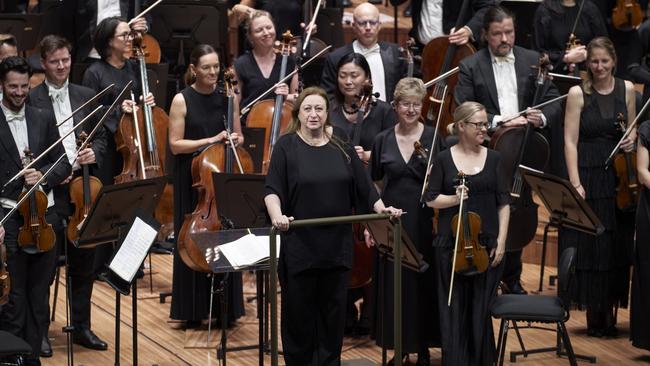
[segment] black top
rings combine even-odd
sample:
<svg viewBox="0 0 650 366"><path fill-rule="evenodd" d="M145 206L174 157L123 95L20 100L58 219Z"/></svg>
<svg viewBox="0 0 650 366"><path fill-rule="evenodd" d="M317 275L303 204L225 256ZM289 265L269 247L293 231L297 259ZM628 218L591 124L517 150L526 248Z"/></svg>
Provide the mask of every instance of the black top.
<svg viewBox="0 0 650 366"><path fill-rule="evenodd" d="M276 56L275 63L269 78L265 78L262 73L251 51L248 51L235 60L234 65L238 79L244 84L240 91L241 95L240 109L243 108L278 82L280 78L280 74L282 58L280 55ZM290 56L287 60L286 75L293 71L296 67L295 60ZM274 99L277 95L271 91L264 99Z"/></svg>
<svg viewBox="0 0 650 366"><path fill-rule="evenodd" d="M469 189L468 198L465 202L465 208L469 211L477 213L481 218L481 232L479 236L479 241L489 248L496 247L499 228L498 217L498 207L509 204L510 199L505 176L501 174L500 153L494 150L488 149L485 163L481 172L473 175L467 175L467 185ZM451 148L440 153L433 165L427 197L427 201L433 201L439 194L454 195L456 191L458 171L452 157ZM455 206L439 210L438 229L437 236L434 242L434 246L453 246L453 238L456 232L451 227L452 217L458 213L459 206Z"/></svg>
<svg viewBox="0 0 650 366"><path fill-rule="evenodd" d="M560 6L560 12L556 12L551 9L544 2L538 7L535 16L535 37L536 49L540 52L548 54L551 62L555 67L553 72L567 73L568 69L562 61L566 48L569 37L578 14L579 6L579 2L574 6L570 7ZM586 45L594 38L601 36L607 36L607 31L604 20L601 15L596 5L589 1L585 1L584 6L575 30L575 35L582 45Z"/></svg>
<svg viewBox="0 0 650 366"><path fill-rule="evenodd" d="M279 196L282 207L282 213L287 216L293 216L296 220L313 218L350 215L354 207L356 213L369 212L379 197L364 166L352 148L343 144L343 150L331 141L324 146L316 147L308 145L296 133L281 136L274 148L266 181L266 195L275 194ZM292 273L314 268L352 267L352 225L338 225L295 229L282 233L280 259L282 266Z"/></svg>
<svg viewBox="0 0 650 366"><path fill-rule="evenodd" d="M363 119L361 133L360 144L366 152L371 150L376 137L380 132L385 130L394 126L396 122L396 117L393 108L387 103L377 99L377 104L372 106L367 116ZM334 106L330 111L329 117L332 125L341 129L345 133L340 138L348 142L352 142L353 137L356 124L349 121L345 116L340 106Z"/></svg>
<svg viewBox="0 0 650 366"><path fill-rule="evenodd" d="M86 70L83 77L82 85L90 88L97 92L102 90L111 84L115 84L98 102L102 104L107 108L112 104L119 94L129 81L134 81L132 89L137 101L141 96L141 89L138 64L135 61L127 60L121 69L116 68L104 61L104 59L91 64ZM130 98L130 93L127 91L124 98L120 100L113 111L103 123L112 134L117 130L119 121L122 114L121 104L124 99Z"/></svg>

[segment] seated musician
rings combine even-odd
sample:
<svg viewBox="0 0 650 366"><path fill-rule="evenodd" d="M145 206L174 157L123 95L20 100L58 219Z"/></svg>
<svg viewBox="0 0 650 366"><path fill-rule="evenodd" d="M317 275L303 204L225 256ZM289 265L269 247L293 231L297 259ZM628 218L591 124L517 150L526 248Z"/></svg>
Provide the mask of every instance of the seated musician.
<svg viewBox="0 0 650 366"><path fill-rule="evenodd" d="M328 54L323 71L321 85L331 98L337 88L337 66L341 58L350 53L354 52L362 54L368 62L372 75L372 82L375 92L379 93L378 99L387 102L392 101L395 86L400 79L406 75L406 64L400 56L399 46L393 43L379 42L379 33L381 29L380 14L376 6L364 1L354 9L354 20L353 27L356 39L351 43L339 48Z"/></svg>
<svg viewBox="0 0 650 366"><path fill-rule="evenodd" d="M455 89L455 99L458 105L468 101L475 101L485 105L490 132L500 127L521 126L529 124L538 129L545 127L560 114L560 104L556 103L548 105L542 109L528 109L524 115L517 116L518 112L532 106L536 89L535 83L536 69L531 69L530 65L538 65L540 55L536 52L515 45L514 15L504 8L493 7L486 11L483 27L483 36L488 46L461 61L458 83ZM522 249L508 251L503 281L505 291L522 295L526 293L520 283L520 277L522 268L521 259ZM536 205L533 201L529 188L525 188L521 193L522 206L533 215L532 220L537 223ZM541 94L540 103L559 95L557 89L551 84L546 91ZM522 248L529 243L512 243L517 247ZM511 217L511 230L517 230L520 226L514 225ZM522 218L520 213L515 219ZM512 212L514 218L516 212ZM511 231L509 237L513 236Z"/></svg>
<svg viewBox="0 0 650 366"><path fill-rule="evenodd" d="M69 178L64 184L54 187L55 210L59 216L54 224L57 235L57 246L67 245L71 292L71 323L74 328L73 338L74 342L90 349L107 350L107 344L96 336L90 328L91 300L94 277L93 271L94 249L80 249L69 243L65 243L62 222L67 221L74 211L70 203ZM69 117L73 111L96 95L95 91L86 87L69 82L72 54L72 46L66 39L55 35L48 35L40 41L41 64L45 72L45 81L30 91L30 105L44 109L53 110L57 123L61 123ZM78 176L81 172L81 165L88 164L91 168L91 175L102 163L97 159L105 155L106 139L106 130L101 125L92 140L92 147L80 151L78 159L73 164L77 147L77 139L83 130L89 135L99 119L97 115L62 141L69 161L73 166L73 175ZM61 136L67 133L95 108L87 107L59 126L58 131ZM45 333L43 355L51 355L52 351ZM49 317L46 313L43 323L49 326ZM61 254L65 251L60 249Z"/></svg>
<svg viewBox="0 0 650 366"><path fill-rule="evenodd" d="M19 243L18 234L20 227L24 225L23 217L16 211L4 224L8 269L11 280L11 287L8 304L3 308L0 323L2 329L22 338L31 346L32 352L27 359L27 365L40 365L39 359L42 339L46 330L41 319L48 316L48 296L51 273L55 264L56 250L40 250L34 246L34 241ZM54 114L48 110L42 110L25 104L29 90L29 81L32 71L25 59L18 57L8 57L0 65L0 80L2 84L3 94L0 117L0 141L6 153L0 161L0 170L7 172L0 181L1 185L7 184L9 178L20 172L27 148L37 157L58 140L59 135ZM27 169L21 177L6 186L0 195L1 212L4 217L16 203L25 185L34 185L43 175L66 152L60 142L31 168ZM67 159L62 159L40 185L46 192L50 192L52 188L62 183L71 174L71 166ZM56 212L50 209L45 215L45 221L52 224L57 218ZM55 203L51 194L47 201L47 206L51 206ZM48 247L43 243L43 248ZM40 230L44 230L41 224Z"/></svg>
<svg viewBox="0 0 650 366"><path fill-rule="evenodd" d="M492 365L496 356L496 351L489 306L494 298L504 266L503 262L508 228L510 198L504 175L500 174L501 153L482 146L487 136L488 123L486 110L480 103L466 101L455 110L452 131L458 138L458 143L450 148L439 153L433 165L427 197L427 206L439 209L438 232L433 242L436 277L438 285L437 293L442 344L442 366L483 366ZM464 210L480 215L481 227L471 237L484 247L486 268L482 271L472 268L467 269L470 274L455 273L453 284L451 280L452 271L459 269L452 267L457 226L452 225L452 217L458 214L462 198ZM460 171L467 175L467 184L463 187L457 180ZM448 306L449 292L451 291L451 302ZM474 259L479 262L477 254Z"/></svg>

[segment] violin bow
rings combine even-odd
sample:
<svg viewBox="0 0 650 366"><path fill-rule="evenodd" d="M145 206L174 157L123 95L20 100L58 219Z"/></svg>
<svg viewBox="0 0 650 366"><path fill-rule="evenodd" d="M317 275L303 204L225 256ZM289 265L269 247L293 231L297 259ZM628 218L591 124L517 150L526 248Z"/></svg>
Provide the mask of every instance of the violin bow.
<svg viewBox="0 0 650 366"><path fill-rule="evenodd" d="M570 42L572 38L575 38L575 31L577 27L577 24L580 18L583 8L585 1L586 0L582 0L579 7L576 18L572 27L572 28L571 32L569 36L569 40Z"/></svg>
<svg viewBox="0 0 650 366"><path fill-rule="evenodd" d="M552 99L530 107L524 110L520 111L513 115L506 118L501 121L499 121L497 125L500 126L505 123L515 119L516 118L525 114L528 110L533 109L539 109L548 105L564 99L567 98L568 94L569 93L567 93Z"/></svg>
<svg viewBox="0 0 650 366"><path fill-rule="evenodd" d="M55 126L58 128L70 119L77 113L88 105L96 100L102 96L109 90L113 88L115 84L110 84L105 88L97 94L84 103L79 107L72 112L71 112L70 116L69 116Z"/></svg>
<svg viewBox="0 0 650 366"><path fill-rule="evenodd" d="M310 21L308 26L308 30L303 45L302 50L303 54L307 48L308 47L312 32L313 27L322 4L322 0L318 0L318 2L314 11L314 13Z"/></svg>
<svg viewBox="0 0 650 366"><path fill-rule="evenodd" d="M430 176L432 170L432 166L433 153L435 149L435 145L437 140L439 126L442 115L443 108L441 107L438 111L438 115L434 129L434 133L427 163L427 168L421 191L420 203L425 204L425 193L429 182ZM449 86L445 85L443 90L442 99L444 102Z"/></svg>
<svg viewBox="0 0 650 366"><path fill-rule="evenodd" d="M235 144L233 139L232 138L231 132L228 128L228 130L226 130L228 140L230 144L230 148L231 148L235 158L235 160L241 173L244 174L244 172Z"/></svg>
<svg viewBox="0 0 650 366"><path fill-rule="evenodd" d="M453 290L453 286L455 274L455 268L459 241L461 224L462 220L460 218L461 217L464 204L465 182L465 175L461 170L458 174L461 178L461 186L464 188L461 188L462 192L460 200L459 209L459 217L457 224L455 240L454 248L454 252L452 262L451 278L448 296L448 305L450 307Z"/></svg>
<svg viewBox="0 0 650 366"><path fill-rule="evenodd" d="M164 0L157 0L157 1L148 7L143 11L139 14L131 19L128 23L129 27L135 20L142 17L146 14L163 1Z"/></svg>
<svg viewBox="0 0 650 366"><path fill-rule="evenodd" d="M146 179L146 174L141 142L140 135L139 123L136 110L137 106L137 101L132 90L130 94L131 96L131 100L133 104L132 107L132 113L134 125L135 132L134 141L136 146L138 150L138 160L140 164L141 171L143 179Z"/></svg>
<svg viewBox="0 0 650 366"><path fill-rule="evenodd" d="M643 106L641 110L637 115L633 122L629 124L625 132L612 151L605 162L605 169L608 169L609 166L613 157L617 152L619 150L623 140L627 138L632 130L636 127L636 125L641 117L645 114L647 109L650 104L650 98Z"/></svg>
<svg viewBox="0 0 650 366"><path fill-rule="evenodd" d="M459 67L454 67L454 68L444 73L429 81L424 84L425 89L427 89L433 85L459 72Z"/></svg>

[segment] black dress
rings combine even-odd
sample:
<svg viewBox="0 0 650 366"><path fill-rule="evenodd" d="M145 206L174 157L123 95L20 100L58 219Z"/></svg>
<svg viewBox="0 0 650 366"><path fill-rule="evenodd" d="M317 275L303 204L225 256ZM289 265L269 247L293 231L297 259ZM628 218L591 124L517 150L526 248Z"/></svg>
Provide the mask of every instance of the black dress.
<svg viewBox="0 0 650 366"><path fill-rule="evenodd" d="M605 228L605 232L598 237L572 230L562 230L560 240L560 252L567 246L577 247L575 280L569 291L570 298L576 307L593 312L610 312L616 304L627 308L629 281L629 251L632 243L626 243L621 238L626 234L617 219L616 198L616 175L614 169L605 169L605 161L621 137L621 133L615 125L617 114L622 113L627 121L627 109L625 95L625 84L623 80L616 78L613 92L608 95L601 95L594 89L590 95L583 92L584 105L580 117L580 122L577 152L580 181L586 193L585 199ZM589 324L589 328L601 328L597 323Z"/></svg>
<svg viewBox="0 0 650 366"><path fill-rule="evenodd" d="M647 310L650 309L650 230L647 229L650 227L650 190L645 186L643 186L640 199L637 207L636 226L636 244L634 252L634 265L630 317L630 337L633 346L645 349L650 351L650 315ZM650 149L650 122L645 122L639 127L638 132L640 142L646 149Z"/></svg>
<svg viewBox="0 0 650 366"><path fill-rule="evenodd" d="M451 226L452 217L458 213L458 206L439 209L438 228L437 235L433 242L435 261L437 295L438 301L443 365L455 366L492 365L495 359L495 344L489 307L496 295L496 290L503 271L504 261L496 267L489 266L486 272L472 276L455 275L451 305L447 305L451 276L454 240L454 230ZM504 174L500 174L500 153L489 149L482 171L468 177L469 197L465 203L467 210L479 214L482 220L479 241L487 247L488 252L497 246L497 238L499 229L498 208L511 202ZM433 201L439 194L454 195L458 171L452 157L451 148L440 153L434 164L426 201Z"/></svg>
<svg viewBox="0 0 650 366"><path fill-rule="evenodd" d="M282 57L277 55L271 73L268 78L264 77L253 55L252 51L247 51L233 62L238 79L244 84L240 91L241 93L240 109L242 109L255 99L274 85L280 80L280 76ZM287 60L286 71L285 75L290 73L295 69L296 65L293 57L289 56ZM262 99L275 99L276 94L272 92Z"/></svg>
<svg viewBox="0 0 650 366"><path fill-rule="evenodd" d="M555 12L543 3L536 10L534 23L536 50L542 53L548 53L551 64L554 66L554 72L564 73L568 73L567 65L562 60L566 50L566 45L578 14L579 3L571 7L560 6L562 12ZM575 35L582 45L586 45L594 38L601 36L607 36L607 31L604 20L596 5L590 1L586 1L575 29Z"/></svg>
<svg viewBox="0 0 650 366"><path fill-rule="evenodd" d="M344 326L346 291L349 270L352 265L352 226L348 225L324 226L295 229L282 233L278 274L282 288L282 312L281 327L284 356L287 365L339 365ZM338 146L332 141L323 146L309 146L296 133L281 136L275 146L266 180L266 195L275 194L280 198L282 213L287 216L293 216L296 220L312 218L348 215L354 210L358 213L367 213L378 199L377 193L364 166L352 148L346 145Z"/></svg>
<svg viewBox="0 0 650 366"><path fill-rule="evenodd" d="M209 312L210 286L211 282L205 273L196 272L190 269L182 260L179 254L175 252L173 264L172 298L170 316L173 319L197 322L207 318ZM224 130L223 118L226 108L226 102L223 96L216 93L206 95L198 93L193 87L187 87L181 93L185 100L187 111L185 119L184 139L196 140L215 135ZM197 196L196 191L192 186L192 180L191 167L194 154L179 154L174 156L173 184L174 208L174 232L179 233L186 214L193 212L197 203ZM228 320L233 321L244 314L242 286L241 275L230 274L228 284ZM215 296L213 303L213 317L219 317L219 297ZM214 287L218 286L221 276L216 276Z"/></svg>
<svg viewBox="0 0 650 366"><path fill-rule="evenodd" d="M388 128L376 137L371 156L371 176L374 181L383 181L382 199L386 205L398 207L407 212L401 219L403 228L430 267L423 273L417 273L411 270L404 270L402 276L402 328L409 331L403 332L402 349L406 354L420 352L430 347L440 345L440 330L435 289L435 273L431 243L433 239L432 230L433 209L420 204L421 189L426 172L427 160L414 153L405 163L398 146L394 128ZM393 335L393 263L388 261L378 267L380 272L376 279L384 279L383 283L374 282L384 289L383 304L383 331L379 330L375 333L378 346L384 345L388 348L394 348ZM419 140L425 149L430 149L435 129L426 125Z"/></svg>
<svg viewBox="0 0 650 366"><path fill-rule="evenodd" d="M372 106L370 110L363 120L361 131L360 145L367 151L371 151L376 136L382 131L394 126L396 122L395 113L391 105L381 100L377 100L376 105ZM347 142L351 142L353 137L356 124L349 121L345 116L340 106L336 105L331 108L329 116L332 125L341 129L344 133L340 138Z"/></svg>

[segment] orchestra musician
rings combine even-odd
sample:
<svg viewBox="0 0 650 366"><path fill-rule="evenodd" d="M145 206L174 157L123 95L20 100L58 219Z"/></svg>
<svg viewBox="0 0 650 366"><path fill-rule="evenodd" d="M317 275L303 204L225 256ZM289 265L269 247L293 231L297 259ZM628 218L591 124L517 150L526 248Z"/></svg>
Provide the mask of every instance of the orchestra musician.
<svg viewBox="0 0 650 366"><path fill-rule="evenodd" d="M15 36L11 34L0 34L0 62L6 58L12 56L18 56L17 46L17 42ZM2 98L2 92L0 89L0 101Z"/></svg>
<svg viewBox="0 0 650 366"><path fill-rule="evenodd" d="M11 287L8 304L2 309L0 324L0 328L25 340L33 348L26 360L26 365L40 365L39 359L42 339L46 331L42 319L49 316L48 296L50 280L55 265L56 253L54 249L34 253L26 251L18 245L18 232L23 223L23 218L16 212L4 224L7 253L7 266L11 280ZM0 184L4 185L10 177L21 171L25 148L29 149L36 158L59 139L54 112L29 106L25 104L29 90L29 81L32 71L24 58L14 56L5 59L0 65L0 79L2 83L3 95L0 117L0 144L4 147L3 159L0 159L0 169L7 172L0 180ZM3 217L15 204L25 184L33 186L65 151L60 142L31 168L26 170L23 176L5 187L0 194L1 212ZM66 158L58 163L40 187L46 192L50 192L52 188L62 183L71 174L71 166ZM53 223L57 218L56 211L48 209L44 219L49 223ZM53 198L49 196L48 203L49 208L54 204Z"/></svg>
<svg viewBox="0 0 650 366"><path fill-rule="evenodd" d="M587 311L588 336L600 337L616 335L615 318L615 306L627 307L629 282L629 267L628 250L631 245L619 239L627 235L617 217L616 200L616 169L605 169L605 162L621 136L616 121L620 113L629 124L635 117L635 93L633 83L614 77L616 54L612 43L608 38L600 37L592 40L587 47L588 77L581 86L575 86L570 89L566 105L565 122L565 154L569 179L572 184L589 205L604 226L605 233L595 236L567 229L562 231L559 244L563 246L574 246L578 249L575 282L569 294L572 302ZM636 136L633 130L620 146L623 151L632 152Z"/></svg>
<svg viewBox="0 0 650 366"><path fill-rule="evenodd" d="M67 245L71 293L71 323L74 328L73 341L89 349L106 350L108 345L96 336L91 329L91 300L94 278L93 267L95 250L78 248L70 243L64 242L63 224L74 211L70 203L69 178L62 184L54 187L54 210L58 215L57 220L52 223L57 236L57 248ZM28 104L38 108L53 110L58 124L69 117L71 113L97 94L92 89L68 82L72 60L72 45L66 39L56 35L48 35L41 40L40 45L41 64L45 72L45 81L30 91ZM102 125L94 135L92 146L80 151L79 156L73 167L73 176L78 176L81 171L81 165L88 164L92 175L102 163L101 158L105 156L106 132ZM62 141L70 164L73 164L77 147L77 139L83 130L89 135L99 119L95 117ZM84 118L93 109L89 107L78 113L71 119L59 126L58 131L62 137ZM44 335L44 344L52 355L47 334ZM43 320L46 331L49 326L49 318L47 314Z"/></svg>
<svg viewBox="0 0 650 366"><path fill-rule="evenodd" d="M393 103L398 123L392 128L388 128L377 135L372 150L370 166L371 177L379 191L385 204L400 207L408 213L402 217L403 228L426 263L433 264L432 229L433 210L429 207L420 204L422 187L427 168L428 152L432 147L434 128L420 122L421 111L426 91L422 80L414 78L403 78L396 86ZM402 340L402 349L405 354L417 353L417 366L430 365L429 347L440 347L440 328L438 316L434 270L432 264L425 272L419 273L409 270L402 271L402 326L405 330ZM377 344L393 348L393 278L392 263L386 261L378 265L382 274L376 277L384 279L383 283L377 283L376 288L382 287L384 292L383 301L383 331L375 334ZM415 142L421 143L419 149L415 150Z"/></svg>
<svg viewBox="0 0 650 366"><path fill-rule="evenodd" d="M637 171L639 182L642 186L640 198L637 208L636 225L636 244L633 253L634 267L632 285L632 290L630 314L630 337L633 346L650 351L650 318L647 310L650 305L650 276L648 272L650 268L650 252L648 252L650 241L649 229L650 225L650 156L649 152L650 146L650 122L646 121L638 128L637 161Z"/></svg>
<svg viewBox="0 0 650 366"><path fill-rule="evenodd" d="M483 27L483 36L488 46L461 61L458 82L455 91L455 98L457 105L467 101L477 101L485 106L490 133L500 126L500 122L533 105L535 90L534 81L531 77L531 65L539 65L539 53L515 45L515 31L513 14L501 7L491 7L486 11ZM558 103L547 105L542 110L532 109L527 110L525 115L514 118L502 124L502 127L531 125L537 129L544 129L561 111ZM527 293L520 284L520 277L522 268L521 257L522 249L507 252L503 281L505 291L521 295ZM552 83L539 102L551 99L560 95ZM521 199L528 205L535 205L529 191L523 190ZM523 247L526 243L518 243Z"/></svg>
<svg viewBox="0 0 650 366"><path fill-rule="evenodd" d="M434 250L437 291L442 349L442 365L461 365L493 365L496 355L496 351L489 307L494 298L504 267L503 262L508 225L510 196L505 178L500 172L501 157L500 153L482 146L487 135L489 123L485 107L476 102L465 102L457 107L454 113L454 123L450 126L459 143L439 153L434 163L427 198L427 206L439 209L438 231L433 243ZM457 273L452 285L451 278L456 226L451 224L453 216L458 213L462 196L467 210L478 214L481 220L480 233L477 237L478 242L486 248L489 254L489 264L485 272L467 276ZM458 172L463 172L468 178L467 191L457 184ZM451 285L452 290L451 305L447 304Z"/></svg>
<svg viewBox="0 0 650 366"><path fill-rule="evenodd" d="M353 28L356 38L352 43L341 47L328 54L323 70L321 85L331 97L335 93L337 84L337 67L341 58L353 52L363 55L369 63L372 76L373 91L379 93L379 100L391 102L395 86L400 79L407 74L406 64L400 56L399 46L393 43L381 42L378 39L381 28L380 13L376 6L364 1L356 7L353 14L354 19Z"/></svg>
<svg viewBox="0 0 650 366"><path fill-rule="evenodd" d="M356 214L371 211L397 216L401 215L401 210L391 207L385 207L378 195L363 164L351 147L332 135L328 115L328 99L324 91L316 86L302 90L294 105L291 124L275 145L266 182L265 204L273 225L283 231L278 271L282 292L281 328L284 357L287 365L335 365L340 363L345 317L346 289L352 261L352 225L321 226L288 230L293 219L349 215L354 207Z"/></svg>
<svg viewBox="0 0 650 366"><path fill-rule="evenodd" d="M196 45L190 56L190 62L185 81L188 86L174 97L170 111L169 142L171 151L174 156L173 183L174 193L174 232L179 234L186 214L190 214L195 208L198 200L196 191L192 185L192 163L194 155L209 145L227 140L225 121L227 106L225 97L219 94L217 86L220 64L218 55L211 45ZM210 300L210 280L206 273L196 272L190 269L183 261L179 253L175 251L173 265L172 298L170 317L176 320L181 320L185 328L200 326L202 320L208 319ZM241 276L232 276L228 283L228 321L233 322L244 313ZM234 118L234 130L231 135L234 142L238 144L243 142L239 120ZM219 300L214 300L212 314L219 314L218 309Z"/></svg>

